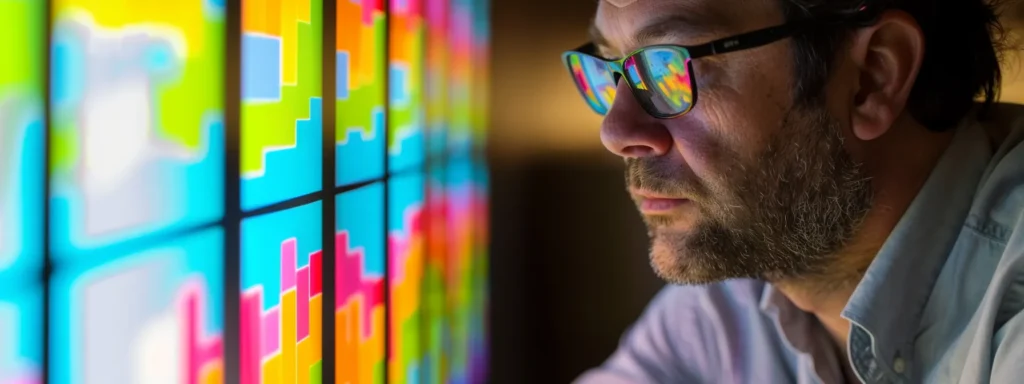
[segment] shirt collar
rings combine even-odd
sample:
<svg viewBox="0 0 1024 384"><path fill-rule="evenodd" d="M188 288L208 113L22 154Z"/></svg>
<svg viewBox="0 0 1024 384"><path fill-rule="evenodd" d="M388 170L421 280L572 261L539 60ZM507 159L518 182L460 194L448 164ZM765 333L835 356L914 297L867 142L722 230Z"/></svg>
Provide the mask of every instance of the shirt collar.
<svg viewBox="0 0 1024 384"><path fill-rule="evenodd" d="M986 134L980 127L973 124L962 124L922 188L889 236L871 264L842 312L842 316L869 333L874 342L874 352L880 363L887 364L897 357L911 358L913 342L924 306L929 298L934 284L956 240L970 209L977 185L991 157L991 151Z"/></svg>

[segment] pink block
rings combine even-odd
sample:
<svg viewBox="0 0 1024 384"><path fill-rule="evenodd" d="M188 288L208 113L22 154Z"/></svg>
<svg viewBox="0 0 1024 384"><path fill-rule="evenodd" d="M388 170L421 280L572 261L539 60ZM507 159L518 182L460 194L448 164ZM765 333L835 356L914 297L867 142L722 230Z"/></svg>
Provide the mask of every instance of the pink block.
<svg viewBox="0 0 1024 384"><path fill-rule="evenodd" d="M362 15L362 22L366 25L373 25L373 15L374 7L376 2L373 0L362 0L361 5Z"/></svg>
<svg viewBox="0 0 1024 384"><path fill-rule="evenodd" d="M260 384L261 355L260 351L261 323L260 313L262 306L262 292L258 290L243 294L240 304L240 336L241 340L240 359L240 384Z"/></svg>
<svg viewBox="0 0 1024 384"><path fill-rule="evenodd" d="M297 242L295 238L291 238L284 241L281 245L281 293L285 292L296 287L296 266Z"/></svg>
<svg viewBox="0 0 1024 384"><path fill-rule="evenodd" d="M322 280L323 276L322 263L322 251L316 251L311 255L309 267L310 269L310 295L314 296L322 294Z"/></svg>
<svg viewBox="0 0 1024 384"><path fill-rule="evenodd" d="M309 307L310 275L310 271L309 267L303 267L298 270L297 305L297 340L302 340L309 335L310 320Z"/></svg>
<svg viewBox="0 0 1024 384"><path fill-rule="evenodd" d="M221 337L216 337L206 341L203 345L200 351L200 367L204 366L209 363L220 359L223 354L223 343Z"/></svg>
<svg viewBox="0 0 1024 384"><path fill-rule="evenodd" d="M277 352L280 348L280 312L278 306L263 314L262 323L262 341L261 358L269 357Z"/></svg>
<svg viewBox="0 0 1024 384"><path fill-rule="evenodd" d="M187 288L183 301L181 314L184 338L185 357L184 360L186 378L184 383L191 384L198 384L198 379L197 375L199 364L198 338L197 309L198 300L194 291Z"/></svg>

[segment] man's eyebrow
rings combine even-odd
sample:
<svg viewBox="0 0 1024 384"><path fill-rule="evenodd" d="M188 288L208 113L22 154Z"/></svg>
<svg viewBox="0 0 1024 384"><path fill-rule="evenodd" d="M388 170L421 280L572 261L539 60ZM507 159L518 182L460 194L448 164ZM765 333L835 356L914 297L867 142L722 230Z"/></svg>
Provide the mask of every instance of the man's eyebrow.
<svg viewBox="0 0 1024 384"><path fill-rule="evenodd" d="M723 17L710 12L703 12L699 14L689 13L683 14L679 13L669 14L659 17L639 30L633 37L633 42L639 47L650 45L669 36L685 36L695 38L706 38L710 41L713 34L727 28ZM698 44L704 41L694 41L690 44Z"/></svg>

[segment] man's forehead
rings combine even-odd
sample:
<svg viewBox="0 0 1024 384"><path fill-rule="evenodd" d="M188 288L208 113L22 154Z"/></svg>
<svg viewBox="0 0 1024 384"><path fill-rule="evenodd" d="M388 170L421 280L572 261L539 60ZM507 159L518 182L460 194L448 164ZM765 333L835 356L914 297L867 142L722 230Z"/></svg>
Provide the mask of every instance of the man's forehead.
<svg viewBox="0 0 1024 384"><path fill-rule="evenodd" d="M747 21L743 13L760 11L756 8L766 7L768 1L736 0L601 0L598 6L598 10L590 31L593 42L612 51L624 51L650 44L662 37L671 36L692 38L694 43L738 29L742 29Z"/></svg>

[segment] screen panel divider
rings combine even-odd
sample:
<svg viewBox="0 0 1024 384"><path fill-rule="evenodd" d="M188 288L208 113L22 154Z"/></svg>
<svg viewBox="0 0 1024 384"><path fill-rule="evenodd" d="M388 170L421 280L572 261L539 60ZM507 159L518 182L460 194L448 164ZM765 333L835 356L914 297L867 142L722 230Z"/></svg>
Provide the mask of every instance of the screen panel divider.
<svg viewBox="0 0 1024 384"><path fill-rule="evenodd" d="M334 53L336 44L337 6L335 0L324 0L322 16L322 96L323 100L322 119L322 148L323 164L322 185L324 190L333 192L323 195L322 212L323 275L321 280L323 285L322 336L322 384L334 384L336 380L336 352L335 348L336 326L335 306L337 282L334 273L336 266L336 244L335 240L336 204L335 192L337 188L336 175L336 101L336 57Z"/></svg>
<svg viewBox="0 0 1024 384"><path fill-rule="evenodd" d="M225 102L225 172L224 207L225 211L223 231L225 231L224 250L224 329L223 355L225 384L238 384L240 380L240 343L241 257L241 222L242 218L241 201L241 160L240 155L241 125L240 116L241 112L242 36L242 0L226 0L225 47L225 86L224 90Z"/></svg>

